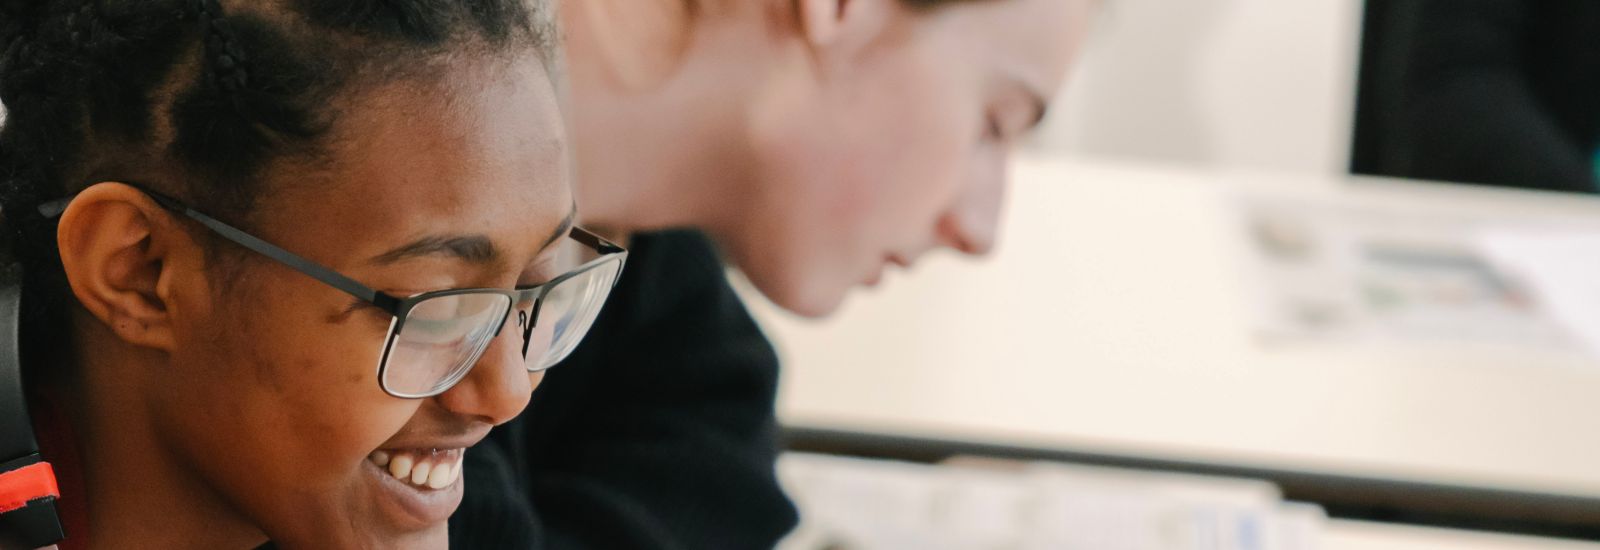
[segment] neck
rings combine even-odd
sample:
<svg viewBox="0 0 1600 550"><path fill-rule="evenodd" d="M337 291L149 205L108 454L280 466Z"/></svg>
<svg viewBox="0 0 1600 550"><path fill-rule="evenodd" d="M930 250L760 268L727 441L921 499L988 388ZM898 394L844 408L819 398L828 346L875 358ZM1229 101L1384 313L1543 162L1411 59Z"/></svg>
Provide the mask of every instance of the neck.
<svg viewBox="0 0 1600 550"><path fill-rule="evenodd" d="M580 201L587 223L617 233L690 226L713 229L733 223L749 175L748 109L762 83L766 38L764 26L745 20L748 9L735 9L740 13L690 15L670 7L683 5L682 0L643 2L636 0L588 0L565 5L569 48ZM614 1L645 9L611 12L606 7Z"/></svg>
<svg viewBox="0 0 1600 550"><path fill-rule="evenodd" d="M161 388L150 388L138 383L142 377L127 374L160 367L160 357L148 350L130 349L94 322L79 318L77 332L80 349L107 350L78 358L75 381L65 383L62 394L71 397L65 407L80 457L81 477L87 493L88 541L101 548L253 548L267 541L262 532L248 523L198 476L199 469L184 464L158 434L149 403L154 399L178 398L159 394Z"/></svg>

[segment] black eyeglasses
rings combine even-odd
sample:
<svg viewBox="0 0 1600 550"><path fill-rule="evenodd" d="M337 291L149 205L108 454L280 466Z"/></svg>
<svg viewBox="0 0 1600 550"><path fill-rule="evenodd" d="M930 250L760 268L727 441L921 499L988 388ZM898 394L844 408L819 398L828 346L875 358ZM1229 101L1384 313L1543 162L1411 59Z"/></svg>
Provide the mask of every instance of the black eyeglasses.
<svg viewBox="0 0 1600 550"><path fill-rule="evenodd" d="M197 211L178 200L142 185L129 184L168 210L195 220L220 236L366 302L393 316L378 364L378 379L383 390L392 396L410 399L432 397L448 390L466 376L515 311L521 332L523 361L529 373L544 370L565 359L587 333L621 274L628 251L584 229L574 227L567 237L582 246L578 253L581 266L544 284L510 290L485 288L441 290L400 298L372 289L350 278ZM37 210L48 219L60 217L71 201L71 197L44 203Z"/></svg>

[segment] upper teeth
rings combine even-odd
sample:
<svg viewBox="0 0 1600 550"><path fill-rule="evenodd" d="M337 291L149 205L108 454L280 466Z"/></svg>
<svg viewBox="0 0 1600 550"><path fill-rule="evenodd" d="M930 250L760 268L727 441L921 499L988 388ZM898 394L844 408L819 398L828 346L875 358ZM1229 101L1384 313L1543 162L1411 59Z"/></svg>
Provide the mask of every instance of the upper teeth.
<svg viewBox="0 0 1600 550"><path fill-rule="evenodd" d="M424 451L405 450L397 451L374 451L367 459L389 473L395 478L413 485L437 490L452 486L460 476L464 449L434 450Z"/></svg>

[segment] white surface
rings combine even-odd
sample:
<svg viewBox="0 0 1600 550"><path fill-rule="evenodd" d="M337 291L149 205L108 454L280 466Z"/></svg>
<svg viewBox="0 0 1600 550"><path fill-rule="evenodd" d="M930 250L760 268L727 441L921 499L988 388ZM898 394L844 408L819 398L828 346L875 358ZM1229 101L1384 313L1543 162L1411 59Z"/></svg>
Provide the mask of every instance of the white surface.
<svg viewBox="0 0 1600 550"><path fill-rule="evenodd" d="M1071 82L1055 107L1039 143L1045 150L1097 156L1155 160L1218 167L1245 167L1333 174L1346 172L1354 106L1362 2L1358 0L1108 0Z"/></svg>
<svg viewBox="0 0 1600 550"><path fill-rule="evenodd" d="M909 276L889 278L884 289L856 296L838 316L822 324L793 319L754 299L785 360L779 414L789 424L1047 447L1057 447L1600 497L1600 365L1566 353L1468 346L1397 351L1261 345L1249 327L1237 231L1226 204L1242 188L1410 211L1547 220L1600 215L1595 199L1442 185L1364 184L1248 173L1198 174L1168 169L1037 160L1020 162L1003 243L995 256L979 263L935 257Z"/></svg>
<svg viewBox="0 0 1600 550"><path fill-rule="evenodd" d="M1324 528L1322 549L1327 550L1600 550L1600 544L1552 539L1494 534L1341 520L1330 520Z"/></svg>
<svg viewBox="0 0 1600 550"><path fill-rule="evenodd" d="M1486 249L1502 263L1516 270L1524 278L1538 283L1535 287L1543 301L1552 305L1554 315L1565 322L1595 356L1600 358L1600 283L1600 232L1500 231L1482 236Z"/></svg>

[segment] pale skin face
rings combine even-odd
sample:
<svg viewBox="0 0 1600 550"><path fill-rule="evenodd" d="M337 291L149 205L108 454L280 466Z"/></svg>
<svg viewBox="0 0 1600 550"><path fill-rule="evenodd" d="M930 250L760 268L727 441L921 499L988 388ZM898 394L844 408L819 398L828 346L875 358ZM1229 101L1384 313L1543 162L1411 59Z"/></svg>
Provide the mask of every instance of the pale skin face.
<svg viewBox="0 0 1600 550"><path fill-rule="evenodd" d="M463 381L439 396L411 401L384 393L375 372L390 316L315 280L250 252L236 268L208 269L199 226L180 221L128 187L112 183L92 187L74 201L61 222L61 245L72 287L86 310L76 319L84 343L104 349L81 364L82 409L75 412L90 502L91 542L163 547L175 541L207 547L251 547L270 538L285 548L445 548L447 519L462 497L459 480L440 489L405 486L368 458L376 451L430 453L471 447L496 425L521 413L539 379L524 367L519 330L504 330ZM435 78L381 85L344 99L331 162L315 170L275 168L256 210L242 223L252 234L398 297L448 288L508 288L542 283L565 269L551 260L572 212L563 124L546 70L531 52L512 61L452 62ZM394 261L390 252L421 242L450 242Z"/></svg>
<svg viewBox="0 0 1600 550"><path fill-rule="evenodd" d="M740 267L776 302L802 314L820 315L835 309L851 286L876 283L888 265L909 266L925 253L941 246L968 254L986 254L994 245L1006 181L1007 161L1017 140L1038 122L1064 79L1091 4L1072 0L999 0L952 5L921 15L894 4L857 3L854 23L847 5L834 33L870 35L859 46L843 45L819 55L820 69L808 95L771 105L760 113L755 129L761 186L751 215L738 230L720 234Z"/></svg>
<svg viewBox="0 0 1600 550"><path fill-rule="evenodd" d="M1008 159L1017 141L1039 121L1064 79L1097 0L999 0L956 2L931 10L914 10L895 0L773 0L763 9L732 10L689 23L692 40L632 24L625 33L608 33L601 17L569 16L582 200L597 222L628 230L693 224L707 230L757 288L779 305L803 315L823 315L836 309L853 286L876 283L887 265L910 265L930 250L947 248L968 254L986 254L996 241ZM629 47L642 53L682 47L684 53L664 70L657 54L624 56ZM678 24L691 20L670 9L631 12ZM675 0L645 4L678 5Z"/></svg>

